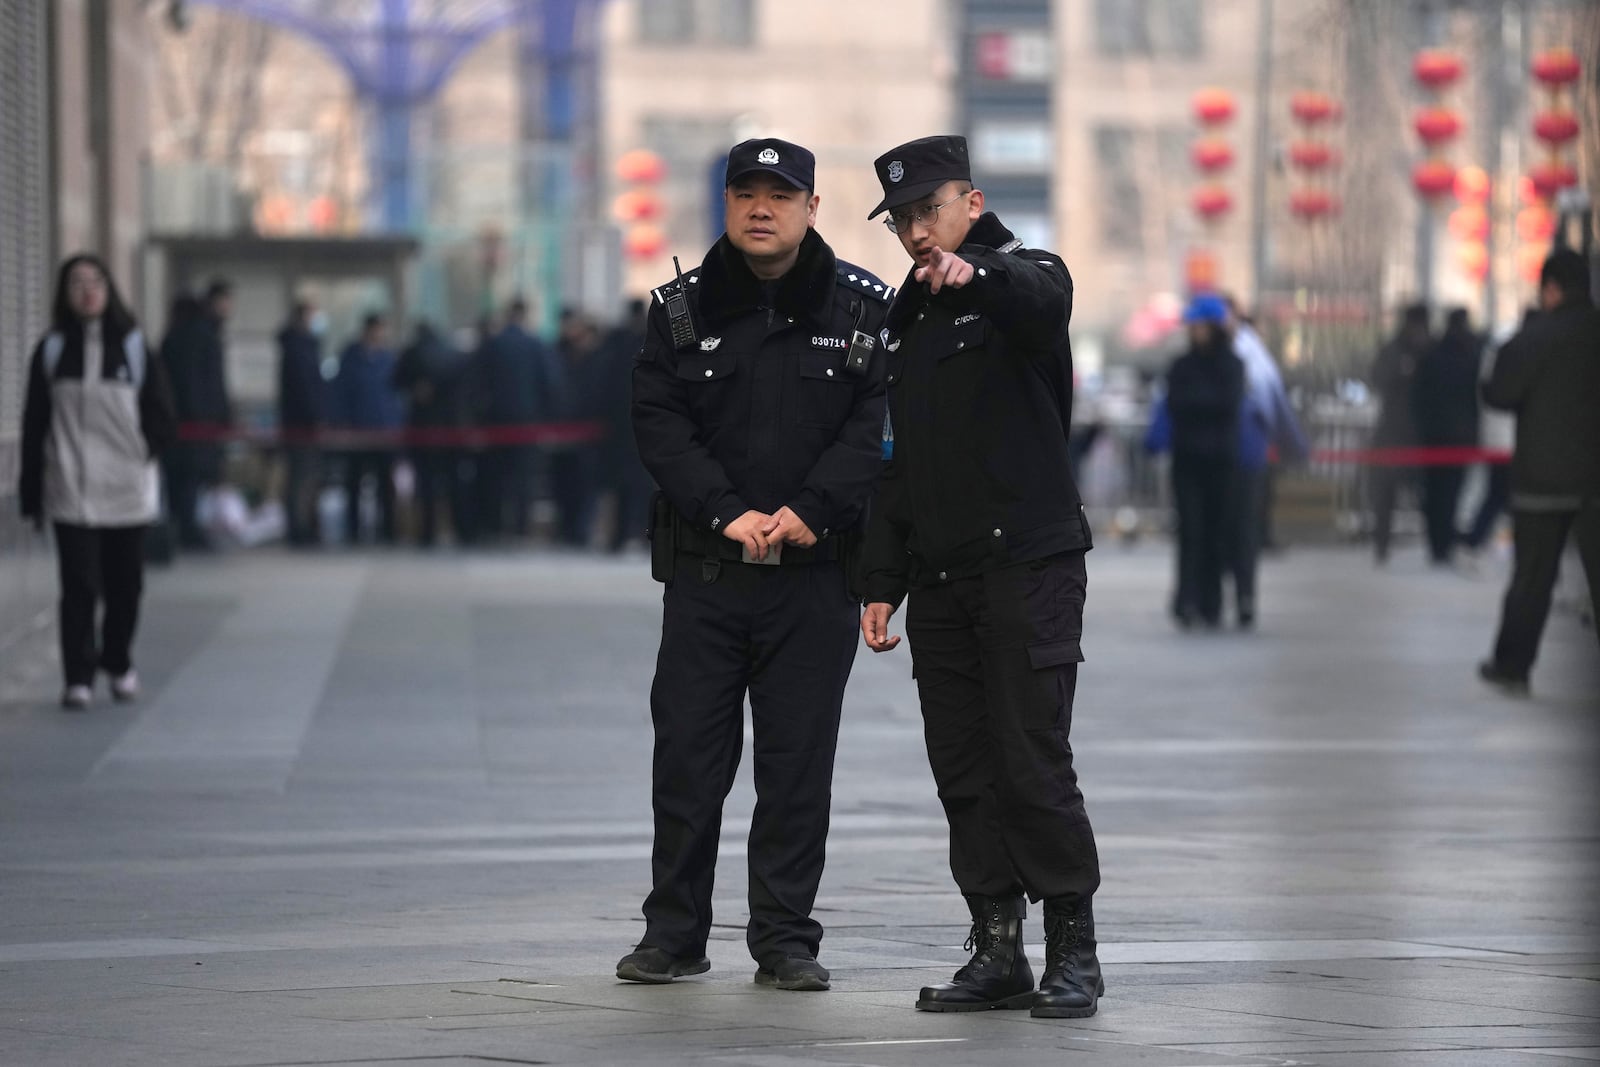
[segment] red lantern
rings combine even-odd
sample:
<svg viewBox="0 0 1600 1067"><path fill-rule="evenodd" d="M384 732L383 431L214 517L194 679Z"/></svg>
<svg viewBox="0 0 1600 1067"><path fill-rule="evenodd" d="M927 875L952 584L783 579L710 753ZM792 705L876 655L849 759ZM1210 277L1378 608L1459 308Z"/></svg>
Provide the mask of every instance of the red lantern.
<svg viewBox="0 0 1600 1067"><path fill-rule="evenodd" d="M617 161L615 169L617 177L624 182L652 183L660 181L666 174L665 162L655 153L645 149L635 149L624 153Z"/></svg>
<svg viewBox="0 0 1600 1067"><path fill-rule="evenodd" d="M666 248L666 237L662 230L650 224L642 224L630 228L624 236L624 253L634 260L649 260L660 256Z"/></svg>
<svg viewBox="0 0 1600 1067"><path fill-rule="evenodd" d="M1453 189L1455 177L1455 168L1448 162L1441 160L1424 160L1413 169L1412 178L1414 187L1419 194L1429 199L1438 199Z"/></svg>
<svg viewBox="0 0 1600 1067"><path fill-rule="evenodd" d="M1193 112L1197 120L1203 125L1210 127L1224 125L1232 119L1237 109L1232 94L1225 90L1216 88L1207 88L1196 93L1192 102Z"/></svg>
<svg viewBox="0 0 1600 1067"><path fill-rule="evenodd" d="M1293 214L1307 221L1313 221L1339 213L1340 205L1338 199L1328 192L1318 189L1302 189L1291 194L1290 207Z"/></svg>
<svg viewBox="0 0 1600 1067"><path fill-rule="evenodd" d="M1487 211L1480 205L1470 204L1459 208L1452 212L1448 221L1448 227L1452 235L1462 240L1471 241L1483 241L1488 237L1490 230L1490 221Z"/></svg>
<svg viewBox="0 0 1600 1067"><path fill-rule="evenodd" d="M1291 112L1297 121L1307 126L1314 126L1324 122L1331 122L1339 117L1339 104L1326 94L1312 91L1302 91L1294 94L1291 99Z"/></svg>
<svg viewBox="0 0 1600 1067"><path fill-rule="evenodd" d="M1548 162L1533 168L1528 175L1535 189L1540 196L1547 199L1553 197L1563 189L1577 184L1577 174L1575 168L1565 162Z"/></svg>
<svg viewBox="0 0 1600 1067"><path fill-rule="evenodd" d="M1193 250L1187 256L1185 262L1185 280L1188 291L1194 293L1214 291L1220 276L1220 266L1216 256L1208 250Z"/></svg>
<svg viewBox="0 0 1600 1067"><path fill-rule="evenodd" d="M1531 69L1535 78L1553 90L1576 81L1581 73L1581 66L1575 54L1569 48L1555 48L1542 53L1533 59Z"/></svg>
<svg viewBox="0 0 1600 1067"><path fill-rule="evenodd" d="M1197 189L1192 198L1192 205L1197 214L1209 222L1215 221L1230 210L1232 206L1232 196L1226 188L1214 184Z"/></svg>
<svg viewBox="0 0 1600 1067"><path fill-rule="evenodd" d="M1414 120L1414 127L1419 137L1430 146L1444 143L1452 140L1460 133L1462 126L1461 119L1453 109L1441 107L1419 109Z"/></svg>
<svg viewBox="0 0 1600 1067"><path fill-rule="evenodd" d="M1542 204L1537 204L1521 210L1517 215L1516 224L1518 236L1522 241L1536 244L1549 242L1554 235L1556 228L1556 222L1549 209Z"/></svg>
<svg viewBox="0 0 1600 1067"><path fill-rule="evenodd" d="M1463 73L1464 65L1461 59L1453 53L1438 49L1424 49L1416 55L1413 65L1413 75L1419 83L1431 89L1438 90L1453 84Z"/></svg>
<svg viewBox="0 0 1600 1067"><path fill-rule="evenodd" d="M1289 148L1290 161L1297 168L1311 172L1319 171L1337 164L1338 160L1334 151L1326 143L1318 141L1292 142Z"/></svg>
<svg viewBox="0 0 1600 1067"><path fill-rule="evenodd" d="M1234 151L1227 141L1217 138L1208 138L1195 143L1191 151L1191 157L1194 164L1199 170L1208 173L1214 173L1224 170L1230 166L1234 160Z"/></svg>
<svg viewBox="0 0 1600 1067"><path fill-rule="evenodd" d="M1544 262L1548 255L1548 248L1536 245L1530 244L1519 248L1517 255L1519 274L1527 281L1531 283L1538 283L1542 274Z"/></svg>
<svg viewBox="0 0 1600 1067"><path fill-rule="evenodd" d="M1480 242L1470 242L1462 245L1457 252L1458 265L1465 276L1474 281L1481 281L1488 276L1489 268L1489 257L1486 247Z"/></svg>
<svg viewBox="0 0 1600 1067"><path fill-rule="evenodd" d="M1573 112L1562 110L1540 112L1534 117L1533 128L1537 137L1551 146L1560 146L1575 139L1579 133L1579 123Z"/></svg>
<svg viewBox="0 0 1600 1067"><path fill-rule="evenodd" d="M1466 204L1483 204L1488 201L1491 191L1491 181L1487 173L1482 167L1474 166L1462 167L1457 173L1454 182L1454 192L1457 199Z"/></svg>
<svg viewBox="0 0 1600 1067"><path fill-rule="evenodd" d="M624 192L615 199L612 208L614 217L621 222L634 222L651 220L660 217L662 210L661 198L651 189L633 189Z"/></svg>

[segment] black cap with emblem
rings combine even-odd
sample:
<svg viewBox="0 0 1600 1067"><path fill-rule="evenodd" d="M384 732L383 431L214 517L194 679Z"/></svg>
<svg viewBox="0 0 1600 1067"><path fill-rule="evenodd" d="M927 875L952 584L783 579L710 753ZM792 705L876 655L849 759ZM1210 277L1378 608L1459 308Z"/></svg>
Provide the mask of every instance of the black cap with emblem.
<svg viewBox="0 0 1600 1067"><path fill-rule="evenodd" d="M956 135L938 135L918 139L896 147L877 158L874 166L885 196L869 215L870 220L885 211L919 200L951 180L971 182L971 172L966 138Z"/></svg>
<svg viewBox="0 0 1600 1067"><path fill-rule="evenodd" d="M749 174L762 171L771 173L795 188L813 191L815 186L815 158L812 152L800 146L775 138L759 138L743 141L729 150L725 185L729 185Z"/></svg>

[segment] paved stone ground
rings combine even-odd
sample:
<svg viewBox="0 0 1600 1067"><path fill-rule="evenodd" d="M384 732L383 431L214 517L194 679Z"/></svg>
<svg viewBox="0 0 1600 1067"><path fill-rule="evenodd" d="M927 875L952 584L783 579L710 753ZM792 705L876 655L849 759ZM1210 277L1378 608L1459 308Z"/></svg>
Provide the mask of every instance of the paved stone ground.
<svg viewBox="0 0 1600 1067"><path fill-rule="evenodd" d="M1093 553L1086 650L1074 735L1106 875L1097 910L1110 992L1092 1021L1037 1022L1020 1013L933 1017L911 1010L915 989L959 965L966 922L946 872L944 827L923 756L907 654L860 658L852 680L836 783L835 826L820 904L833 992L791 995L755 987L743 942L743 835L752 801L747 768L729 803L710 975L661 989L614 982L612 964L637 939L649 862L647 694L660 610L642 563L562 556L256 555L191 563L153 575L139 657L149 693L141 705L62 713L48 631L6 651L0 702L0 1064L264 1065L269 1064L673 1063L781 1067L797 1064L1396 1065L1512 1067L1600 1061L1596 716L1595 640L1568 615L1553 620L1530 702L1488 692L1471 672L1488 641L1503 575L1470 579L1402 562L1380 573L1355 551L1302 551L1268 564L1263 633L1179 635L1163 619L1167 557L1154 547Z"/></svg>

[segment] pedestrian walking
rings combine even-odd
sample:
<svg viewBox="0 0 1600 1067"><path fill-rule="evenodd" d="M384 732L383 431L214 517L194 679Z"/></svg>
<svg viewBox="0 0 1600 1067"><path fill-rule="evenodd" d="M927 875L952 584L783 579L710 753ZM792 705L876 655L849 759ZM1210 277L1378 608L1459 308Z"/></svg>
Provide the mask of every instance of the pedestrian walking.
<svg viewBox="0 0 1600 1067"><path fill-rule="evenodd" d="M1432 344L1427 305L1414 304L1404 308L1395 336L1378 352L1369 374L1369 382L1379 401L1379 414L1371 439L1373 449L1411 449L1418 443L1413 414L1412 390L1417 368ZM1392 536L1393 517L1401 491L1415 483L1414 467L1381 460L1370 468L1370 485L1373 513L1373 534L1375 558L1380 565L1387 563Z"/></svg>
<svg viewBox="0 0 1600 1067"><path fill-rule="evenodd" d="M145 529L160 516L157 457L176 437L173 401L164 368L123 303L105 264L95 256L76 255L63 262L58 275L49 330L32 353L23 415L19 496L22 515L39 526L53 523L60 585L59 636L64 679L62 705L73 710L89 707L97 671L108 674L112 696L120 702L136 699L140 686L131 653L142 597Z"/></svg>
<svg viewBox="0 0 1600 1067"><path fill-rule="evenodd" d="M591 540L597 512L599 451L595 442L573 442L551 451L549 467L551 490L557 509L557 541L573 548L587 548ZM585 315L575 311L564 314L557 349L563 390L555 411L559 419L583 423L599 421L605 405L602 393L604 367L598 358L601 339L598 327Z"/></svg>
<svg viewBox="0 0 1600 1067"><path fill-rule="evenodd" d="M1081 642L1090 531L1072 477L1069 444L1073 373L1068 333L1073 287L1067 268L1055 253L1027 248L985 205L984 193L973 185L965 138L934 135L895 147L874 161L884 198L868 217L881 215L914 263L885 323L893 450L875 496L865 562L864 640L875 653L893 649L901 638L888 632L891 616L909 596L906 621L931 768L950 828L950 869L970 911L972 959L948 982L921 989L916 1007L937 1012L1029 1007L1039 1017L1092 1016L1102 989L1091 902L1100 880L1095 841L1077 782L1069 738ZM1029 899L1043 901L1047 967L1036 991L1022 930Z"/></svg>
<svg viewBox="0 0 1600 1067"><path fill-rule="evenodd" d="M741 757L745 695L752 706L755 806L749 840L749 944L758 983L785 990L827 990L830 974L816 959L824 929L811 914L824 865L834 758L845 686L852 664L860 604L847 585L848 561L881 460L884 395L883 359L876 343L891 288L860 268L839 260L814 228L818 206L813 153L779 139L740 142L727 155L724 234L699 264L654 292L646 339L634 370L633 421L641 458L662 489L653 508L652 567L665 584L662 637L650 705L655 735L652 782L655 834L645 933L636 950L618 961L617 977L652 984L704 971L722 807Z"/></svg>
<svg viewBox="0 0 1600 1067"><path fill-rule="evenodd" d="M201 494L220 485L224 477L225 443L209 436L231 428L234 418L228 383L226 352L226 325L232 311L233 290L230 281L213 279L198 305L185 296L178 299L160 352L170 377L178 421L204 436L182 442L170 450L167 467L169 508L177 526L179 547L204 551L212 546L199 521L198 507Z"/></svg>
<svg viewBox="0 0 1600 1067"><path fill-rule="evenodd" d="M648 525L650 480L640 461L629 414L632 367L643 346L647 328L647 304L642 300L631 300L621 321L607 333L597 354L600 382L600 414L607 432L599 447L599 484L612 492L614 503L614 520L607 548L613 553L620 552L629 541L641 538Z"/></svg>
<svg viewBox="0 0 1600 1067"><path fill-rule="evenodd" d="M1232 554L1229 535L1236 530L1230 509L1237 506L1234 485L1240 446L1240 412L1245 393L1245 370L1234 350L1225 302L1214 295L1194 297L1183 316L1189 332L1189 348L1168 370L1165 403L1171 426L1172 459L1171 476L1178 521L1177 580L1172 614L1181 627L1201 624L1215 629L1221 622L1223 573ZM1249 619L1253 624L1254 602L1248 603Z"/></svg>
<svg viewBox="0 0 1600 1067"><path fill-rule="evenodd" d="M1257 579L1260 552L1270 525L1268 516L1271 479L1274 461L1300 462L1309 455L1309 446L1288 398L1279 367L1256 330L1231 298L1227 299L1234 350L1244 369L1245 386L1240 405L1237 465L1231 481L1232 496L1227 508L1229 527L1227 536L1226 569L1233 579L1237 622L1242 629L1254 627L1258 610Z"/></svg>
<svg viewBox="0 0 1600 1067"><path fill-rule="evenodd" d="M1443 334L1419 362L1412 390L1412 409L1420 445L1432 449L1456 449L1474 447L1478 442L1478 397L1483 341L1471 328L1466 308L1451 309ZM1437 566L1449 566L1461 537L1456 521L1466 468L1460 461L1439 461L1436 456L1423 467L1423 512L1431 562Z"/></svg>
<svg viewBox="0 0 1600 1067"><path fill-rule="evenodd" d="M317 504L321 483L321 452L316 436L323 426L327 386L322 373L322 341L313 328L317 310L311 301L296 302L284 327L278 332L278 415L285 469L283 496L288 544L302 548L318 542Z"/></svg>
<svg viewBox="0 0 1600 1067"><path fill-rule="evenodd" d="M528 328L529 306L520 297L509 306L504 326L481 347L475 357L473 371L479 398L479 422L492 430L510 432L554 415L560 396L560 382L551 356ZM532 445L501 440L492 442L480 457L477 482L481 512L480 533L491 540L508 533L520 538L529 533L537 451Z"/></svg>
<svg viewBox="0 0 1600 1067"><path fill-rule="evenodd" d="M361 487L369 476L375 484L377 511L377 539L384 544L396 544L394 469L398 458L397 449L382 438L402 426L401 402L393 386L396 357L388 347L386 322L378 313L365 316L359 337L342 351L338 372L332 384L332 423L340 429L377 435L344 451L345 518L347 541L353 545L361 540Z"/></svg>
<svg viewBox="0 0 1600 1067"><path fill-rule="evenodd" d="M411 343L402 351L396 363L392 388L406 399L406 425L417 438L407 447L415 474L415 492L419 515L418 543L425 548L437 544L441 516L447 513L459 544L463 537L464 487L460 474L461 450L457 444L442 437L459 428L461 421L461 395L467 360L427 321L418 321Z"/></svg>
<svg viewBox="0 0 1600 1067"><path fill-rule="evenodd" d="M1592 300L1590 266L1580 253L1564 248L1549 255L1542 268L1539 294L1541 311L1501 348L1491 378L1483 388L1483 399L1489 406L1516 413L1516 439L1511 468L1514 567L1492 656L1478 668L1482 679L1513 693L1525 694L1548 616L1562 552L1570 534L1575 536L1592 604L1600 590L1600 416L1600 314Z"/></svg>

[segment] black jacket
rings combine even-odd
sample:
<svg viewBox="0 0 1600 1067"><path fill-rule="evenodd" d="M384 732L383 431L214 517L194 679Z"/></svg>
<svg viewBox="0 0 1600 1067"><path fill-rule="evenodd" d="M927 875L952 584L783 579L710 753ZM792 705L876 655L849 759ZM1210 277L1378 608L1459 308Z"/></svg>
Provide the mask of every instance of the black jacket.
<svg viewBox="0 0 1600 1067"><path fill-rule="evenodd" d="M724 235L685 280L700 344L675 350L665 308L676 282L655 290L644 343L633 370L632 422L642 461L681 517L701 531L717 532L750 509L771 513L788 505L820 539L843 532L859 524L881 464L881 437L884 415L884 359L876 351L863 374L852 374L845 365L853 329L876 339L892 289L858 268L839 261L815 231L807 231L796 265L774 286L763 286Z"/></svg>
<svg viewBox="0 0 1600 1067"><path fill-rule="evenodd" d="M1482 390L1488 405L1517 414L1515 449L1511 466L1512 507L1530 510L1577 510L1585 501L1600 498L1600 312L1586 300L1576 300L1534 318L1500 348L1491 377Z"/></svg>
<svg viewBox="0 0 1600 1067"><path fill-rule="evenodd" d="M1238 456L1239 413L1244 393L1245 379L1243 364L1235 353L1230 338L1219 334L1212 344L1203 348L1192 348L1174 362L1168 372L1166 402L1172 429L1172 452L1175 460L1195 460L1232 465Z"/></svg>
<svg viewBox="0 0 1600 1067"><path fill-rule="evenodd" d="M1432 446L1472 446L1478 441L1478 398L1483 340L1467 329L1446 332L1420 361L1412 388L1412 408L1420 443Z"/></svg>
<svg viewBox="0 0 1600 1067"><path fill-rule="evenodd" d="M323 424L326 386L321 370L322 356L320 340L309 330L293 325L287 325L277 334L279 352L278 375L279 425L286 429L313 429Z"/></svg>
<svg viewBox="0 0 1600 1067"><path fill-rule="evenodd" d="M1091 547L1091 538L1071 472L1068 443L1074 381L1068 332L1074 286L1063 262L1053 253L1022 248L1001 251L1016 240L992 213L981 216L958 252L977 269L972 283L933 295L909 273L886 323L893 450L877 492L865 556L865 600L898 605L909 588L981 572L997 566Z"/></svg>
<svg viewBox="0 0 1600 1067"><path fill-rule="evenodd" d="M230 425L233 417L227 382L227 374L221 322L203 314L173 323L163 341L161 355L170 378L178 418L182 422L221 425Z"/></svg>

